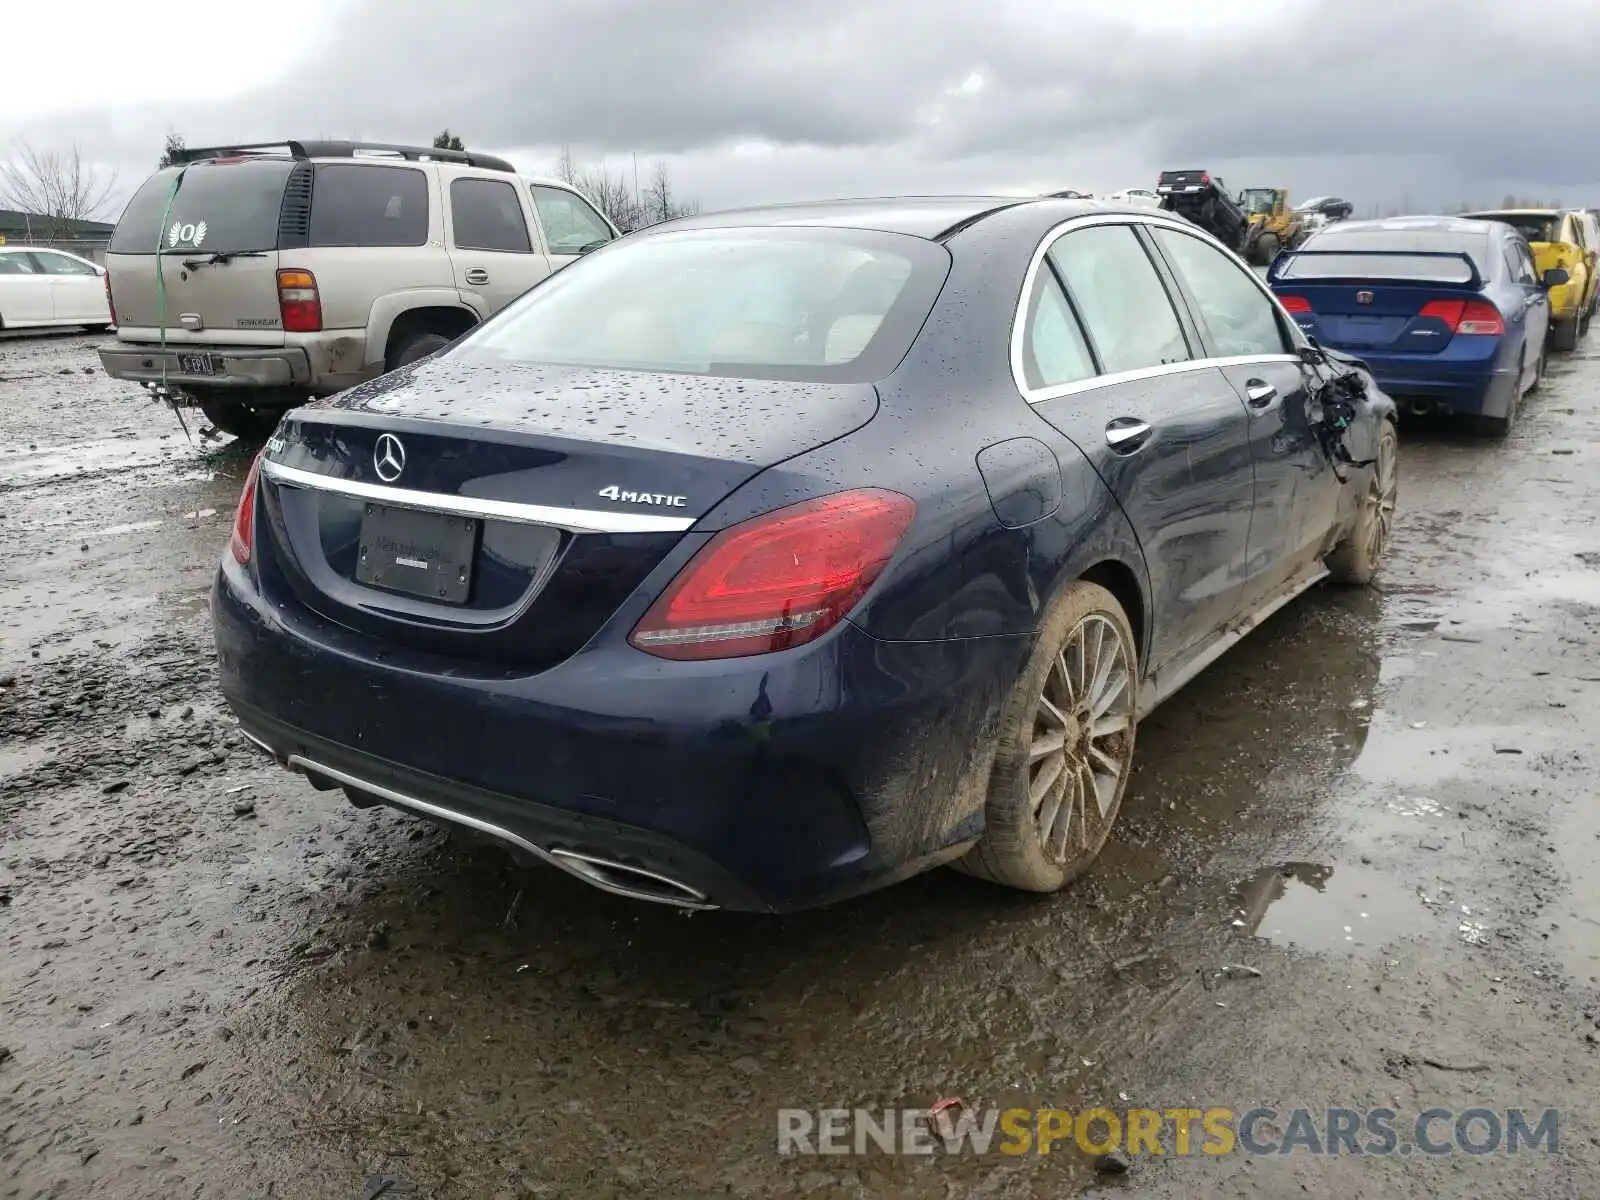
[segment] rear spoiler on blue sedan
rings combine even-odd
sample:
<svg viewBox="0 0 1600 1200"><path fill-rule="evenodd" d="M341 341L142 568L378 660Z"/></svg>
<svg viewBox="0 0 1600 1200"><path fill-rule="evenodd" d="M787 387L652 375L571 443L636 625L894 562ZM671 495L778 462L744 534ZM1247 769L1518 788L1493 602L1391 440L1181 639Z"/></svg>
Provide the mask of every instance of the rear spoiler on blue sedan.
<svg viewBox="0 0 1600 1200"><path fill-rule="evenodd" d="M1411 285L1437 287L1442 284L1474 291L1482 290L1484 281L1472 257L1464 252L1358 249L1346 250L1288 250L1280 252L1269 268L1266 281L1272 285L1284 280L1285 269L1295 260L1318 258L1432 260L1456 261L1465 265L1467 276L1465 280L1423 273L1388 274L1370 269L1349 273L1308 274L1295 282L1349 284L1379 280L1388 285Z"/></svg>

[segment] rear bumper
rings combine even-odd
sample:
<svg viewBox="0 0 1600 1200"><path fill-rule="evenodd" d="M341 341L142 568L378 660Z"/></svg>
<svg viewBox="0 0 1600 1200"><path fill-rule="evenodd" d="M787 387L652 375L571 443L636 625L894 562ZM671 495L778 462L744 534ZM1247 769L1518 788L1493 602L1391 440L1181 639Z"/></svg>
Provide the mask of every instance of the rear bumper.
<svg viewBox="0 0 1600 1200"><path fill-rule="evenodd" d="M893 882L957 855L980 834L998 704L1029 651L1026 638L977 638L951 642L885 643L847 624L814 645L775 655L705 664L665 663L600 637L582 653L538 675L474 679L330 624L305 611L267 604L229 558L218 575L212 605L222 690L248 735L316 780L350 784L392 805L479 830L596 883L659 876L674 884L663 896L647 888L609 887L643 899L701 898L705 907L774 912L816 907ZM598 880L570 855L600 860L621 869Z"/></svg>
<svg viewBox="0 0 1600 1200"><path fill-rule="evenodd" d="M1517 384L1515 368L1496 368L1452 369L1438 364L1418 362L1416 356L1397 356L1389 358L1363 350L1349 350L1367 363L1381 389L1393 398L1401 413L1439 412L1444 415L1478 415L1502 417L1508 414Z"/></svg>
<svg viewBox="0 0 1600 1200"><path fill-rule="evenodd" d="M312 394L332 394L381 374L382 365L365 362L365 330L346 330L294 336L300 339L279 347L243 346L197 342L167 343L164 353L158 341L124 339L99 351L103 368L111 377L143 383L163 381L176 386L219 390L281 388ZM221 360L221 371L213 376L184 372L179 355L208 354Z"/></svg>
<svg viewBox="0 0 1600 1200"><path fill-rule="evenodd" d="M164 353L159 344L120 343L99 350L102 367L111 377L139 382L166 382L173 385L221 389L238 388L298 387L310 389L312 377L310 362L305 350L299 347L235 347L204 344L168 344ZM188 373L182 367L180 355L208 354L221 360L222 371L214 375Z"/></svg>

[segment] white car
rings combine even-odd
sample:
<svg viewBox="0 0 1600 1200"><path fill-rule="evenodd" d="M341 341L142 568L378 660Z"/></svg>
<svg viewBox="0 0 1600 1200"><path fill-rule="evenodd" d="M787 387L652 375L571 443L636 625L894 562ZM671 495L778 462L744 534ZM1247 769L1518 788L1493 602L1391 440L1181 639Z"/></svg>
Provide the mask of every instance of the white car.
<svg viewBox="0 0 1600 1200"><path fill-rule="evenodd" d="M1105 197L1106 201L1152 207L1160 207L1160 198L1153 190L1141 188L1130 188L1111 193Z"/></svg>
<svg viewBox="0 0 1600 1200"><path fill-rule="evenodd" d="M104 280L105 269L86 259L60 250L15 246L0 246L0 330L70 326L109 329L113 323Z"/></svg>

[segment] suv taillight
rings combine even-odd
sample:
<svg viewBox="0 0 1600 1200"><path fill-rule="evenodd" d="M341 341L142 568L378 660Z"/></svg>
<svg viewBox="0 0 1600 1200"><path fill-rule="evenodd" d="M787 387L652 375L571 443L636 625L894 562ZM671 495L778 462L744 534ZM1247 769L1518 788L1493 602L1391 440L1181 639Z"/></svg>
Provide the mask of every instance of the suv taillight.
<svg viewBox="0 0 1600 1200"><path fill-rule="evenodd" d="M297 269L284 269L277 272L281 321L284 332L320 332L322 328L322 316L316 279L311 272Z"/></svg>
<svg viewBox="0 0 1600 1200"><path fill-rule="evenodd" d="M102 275L109 316L113 325L117 324L116 312L108 269Z"/></svg>
<svg viewBox="0 0 1600 1200"><path fill-rule="evenodd" d="M638 623L628 639L633 646L654 656L679 660L723 659L779 651L814 641L840 622L867 592L889 562L915 514L915 502L897 492L869 488L838 493L784 507L720 531L698 551Z"/></svg>
<svg viewBox="0 0 1600 1200"><path fill-rule="evenodd" d="M1285 295L1279 294L1278 299L1284 309L1291 313L1308 313L1313 311L1312 306L1306 298L1298 295Z"/></svg>
<svg viewBox="0 0 1600 1200"><path fill-rule="evenodd" d="M256 455L247 474L236 510L230 541L230 550L235 560L241 565L248 565L252 557L253 545L253 525L255 501L262 451Z"/></svg>

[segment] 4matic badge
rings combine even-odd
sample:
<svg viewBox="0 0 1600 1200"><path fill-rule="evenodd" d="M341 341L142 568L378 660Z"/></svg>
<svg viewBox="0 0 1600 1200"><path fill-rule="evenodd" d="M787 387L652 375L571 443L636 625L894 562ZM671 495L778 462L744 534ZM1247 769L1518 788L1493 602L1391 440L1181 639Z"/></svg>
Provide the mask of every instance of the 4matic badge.
<svg viewBox="0 0 1600 1200"><path fill-rule="evenodd" d="M645 504L672 507L686 507L687 500L686 496L621 490L617 485L611 485L599 490L598 495L613 502Z"/></svg>

